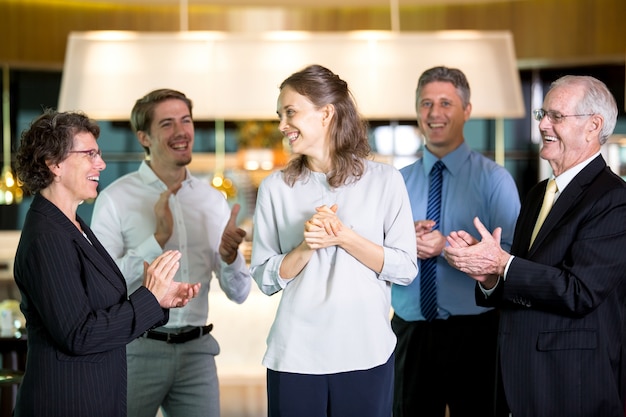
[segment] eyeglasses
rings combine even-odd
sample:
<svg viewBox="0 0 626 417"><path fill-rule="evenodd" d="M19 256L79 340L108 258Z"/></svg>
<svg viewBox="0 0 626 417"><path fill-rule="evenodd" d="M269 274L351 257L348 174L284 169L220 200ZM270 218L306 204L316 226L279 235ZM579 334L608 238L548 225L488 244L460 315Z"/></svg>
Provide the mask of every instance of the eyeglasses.
<svg viewBox="0 0 626 417"><path fill-rule="evenodd" d="M83 150L69 151L69 153L80 153L85 155L89 157L92 161L96 159L97 156L102 157L102 151L99 149L90 149L88 150Z"/></svg>
<svg viewBox="0 0 626 417"><path fill-rule="evenodd" d="M550 110L538 109L533 110L533 115L535 119L540 122L546 115L549 121L554 124L561 123L565 118L570 117L591 116L595 114L581 114L563 115L555 111Z"/></svg>

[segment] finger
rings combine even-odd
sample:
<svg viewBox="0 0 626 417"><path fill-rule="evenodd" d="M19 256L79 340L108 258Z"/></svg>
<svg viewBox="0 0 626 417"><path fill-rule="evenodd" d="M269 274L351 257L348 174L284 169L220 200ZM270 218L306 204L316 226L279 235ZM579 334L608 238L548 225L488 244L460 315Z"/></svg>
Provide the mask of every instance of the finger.
<svg viewBox="0 0 626 417"><path fill-rule="evenodd" d="M227 227L230 227L235 228L237 223L236 224L238 214L240 210L240 204L236 203L232 208L230 216Z"/></svg>
<svg viewBox="0 0 626 417"><path fill-rule="evenodd" d="M450 234L446 239L451 247L455 248L460 247L461 247L461 244L464 240L460 238L457 232L454 231L450 233Z"/></svg>
<svg viewBox="0 0 626 417"><path fill-rule="evenodd" d="M497 227L494 231L493 236L494 240L499 244L500 244L501 240L502 227Z"/></svg>
<svg viewBox="0 0 626 417"><path fill-rule="evenodd" d="M172 187L169 189L170 193L171 194L175 194L179 191L182 186L182 182L176 184Z"/></svg>
<svg viewBox="0 0 626 417"><path fill-rule="evenodd" d="M308 227L310 230L314 230L317 228L324 228L324 224L323 220L316 217L314 217L307 221Z"/></svg>
<svg viewBox="0 0 626 417"><path fill-rule="evenodd" d="M465 231L459 231L458 234L459 238L469 246L474 244L477 243L476 239L473 238L470 234Z"/></svg>
<svg viewBox="0 0 626 417"><path fill-rule="evenodd" d="M192 290L193 288L192 297L190 298L194 298L199 294L201 286L201 283L196 283L195 285L194 283Z"/></svg>
<svg viewBox="0 0 626 417"><path fill-rule="evenodd" d="M335 231L333 225L333 223L329 221L325 221L324 224L324 228L327 234L330 235L335 235Z"/></svg>
<svg viewBox="0 0 626 417"><path fill-rule="evenodd" d="M338 205L337 204L333 204L330 208L330 210L334 213L336 213L338 208Z"/></svg>
<svg viewBox="0 0 626 417"><path fill-rule="evenodd" d="M173 263L178 261L182 255L180 251L176 250L168 250L164 252L157 258L158 263L162 265L165 265L169 263Z"/></svg>
<svg viewBox="0 0 626 417"><path fill-rule="evenodd" d="M173 193L172 189L167 189L160 194L160 199L163 203L167 204L169 198ZM178 188L180 188L179 186Z"/></svg>
<svg viewBox="0 0 626 417"><path fill-rule="evenodd" d="M167 265L169 266L164 271L166 275L165 277L166 281L172 281L180 266L180 264L177 260L175 263Z"/></svg>
<svg viewBox="0 0 626 417"><path fill-rule="evenodd" d="M483 239L488 238L492 238L491 234L482 223L478 217L474 217L474 224L476 228L480 234Z"/></svg>
<svg viewBox="0 0 626 417"><path fill-rule="evenodd" d="M463 230L458 230L460 231L455 231L451 233L451 236L454 232L454 238L457 243L462 247L471 246L479 242L475 239L474 239L472 235Z"/></svg>
<svg viewBox="0 0 626 417"><path fill-rule="evenodd" d="M415 231L418 236L431 231L433 226L434 226L435 222L431 220L420 220L414 222Z"/></svg>
<svg viewBox="0 0 626 417"><path fill-rule="evenodd" d="M337 204L336 206L336 204L332 206L335 207L335 210L333 210L327 206L325 205L321 205L323 206L316 207L316 211L322 213L322 212L329 213L335 213Z"/></svg>
<svg viewBox="0 0 626 417"><path fill-rule="evenodd" d="M174 273L178 269L179 265L179 261L182 255L179 251L173 250L168 250L161 255L153 262L154 268L154 272L165 273L168 279L171 274L172 269L175 269Z"/></svg>

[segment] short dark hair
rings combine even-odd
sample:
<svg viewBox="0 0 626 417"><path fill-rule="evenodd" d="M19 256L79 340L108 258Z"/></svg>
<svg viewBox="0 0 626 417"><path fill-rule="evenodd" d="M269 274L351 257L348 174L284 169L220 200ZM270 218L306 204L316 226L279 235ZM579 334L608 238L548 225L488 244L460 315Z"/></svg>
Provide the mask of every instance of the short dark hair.
<svg viewBox="0 0 626 417"><path fill-rule="evenodd" d="M416 102L419 98L423 87L432 82L449 82L454 86L463 104L463 108L466 108L470 103L471 93L469 84L465 75L461 70L455 68L451 68L443 66L437 66L424 71L419 78L416 90Z"/></svg>
<svg viewBox="0 0 626 417"><path fill-rule="evenodd" d="M73 146L73 140L77 133L90 132L97 140L100 134L100 129L97 123L82 112L60 112L50 109L46 109L43 114L34 119L28 128L22 132L19 147L16 154L16 173L18 178L22 183L23 189L29 193L36 193L50 185L54 179L54 175L48 166L57 164L65 160Z"/></svg>

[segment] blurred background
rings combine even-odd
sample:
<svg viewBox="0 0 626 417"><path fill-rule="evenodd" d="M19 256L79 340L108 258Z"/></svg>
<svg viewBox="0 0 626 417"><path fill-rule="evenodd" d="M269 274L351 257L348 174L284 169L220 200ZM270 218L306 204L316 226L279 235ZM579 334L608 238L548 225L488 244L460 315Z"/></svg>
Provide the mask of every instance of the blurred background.
<svg viewBox="0 0 626 417"><path fill-rule="evenodd" d="M513 41L515 76L510 88L518 88L523 102L522 116L474 116L464 129L467 142L473 148L498 161L514 176L521 198L538 181L550 173L538 157L539 143L536 123L531 117L531 109L541 106L542 97L552 81L565 74L593 75L606 83L618 101L619 117L615 133L604 150L613 170L626 177L626 136L625 85L626 37L623 30L626 2L619 0L0 0L0 61L3 77L2 180L0 184L0 301L20 299L12 280L12 260L30 197L20 195L17 185L11 182L13 155L21 132L45 107L57 108L63 83L73 83L63 77L70 33L92 31L136 31L142 33L167 33L207 31L262 39L264 34L275 31L346 34L356 31L377 31L393 33L434 33L440 31L494 31L510 33ZM230 204L241 203L240 225L251 233L257 186L268 173L280 168L289 160L290 153L277 129L274 102L269 105L267 117L196 117L195 155L190 170L222 191ZM210 321L215 324L215 335L223 349L218 359L224 417L263 416L265 412L264 370L260 364L267 334L280 295L267 297L254 290L243 305L234 305L213 285L210 296ZM403 115L369 118L369 136L375 158L400 168L420 157L422 141L409 108ZM117 118L97 118L102 130L99 144L108 167L99 179L101 188L128 172L136 170L144 155L126 120ZM234 100L246 101L246 97L233 92L233 97L217 96L194 89L185 92L195 103ZM272 63L278 68L290 68L278 74L281 80L291 73L289 54ZM91 220L92 202L84 202L78 213L88 224ZM23 336L5 328L16 320L1 321L3 335ZM416 68L414 77L404 88L413 95L419 72ZM0 304L1 311L9 311L19 319L14 303ZM488 85L478 91L470 79L473 95L493 93ZM255 64L242 55L239 62L242 69ZM395 76L393 57L387 64L389 78ZM241 248L249 256L250 240Z"/></svg>

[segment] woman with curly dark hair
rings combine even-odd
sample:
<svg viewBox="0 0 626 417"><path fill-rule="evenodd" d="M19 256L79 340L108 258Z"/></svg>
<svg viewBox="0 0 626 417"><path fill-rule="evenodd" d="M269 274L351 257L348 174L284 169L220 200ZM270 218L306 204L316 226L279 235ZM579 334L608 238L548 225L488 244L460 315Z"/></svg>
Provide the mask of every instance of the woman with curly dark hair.
<svg viewBox="0 0 626 417"><path fill-rule="evenodd" d="M14 277L21 294L21 309L26 319L28 344L26 370L18 392L15 416L92 416L113 417L126 415L126 345L147 330L168 320L168 309L184 305L197 294L200 285L172 282L181 254L175 251L166 252L146 267L143 286L129 296L122 273L89 228L76 213L77 208L84 200L96 198L100 172L106 167L96 141L100 132L98 125L84 114L77 112L60 113L48 109L23 132L16 159L16 170L25 190L35 195L26 217L15 259Z"/></svg>
<svg viewBox="0 0 626 417"><path fill-rule="evenodd" d="M277 105L280 130L288 140L295 155L286 168L267 177L259 188L255 213L251 272L261 290L268 295L282 291L281 301L268 338L268 346L263 362L267 369L269 417L336 416L389 417L392 411L394 334L390 326L390 283L409 284L416 275L416 244L408 195L400 174L393 166L371 161L366 125L360 116L346 82L325 67L312 65L290 76L281 84Z"/></svg>

